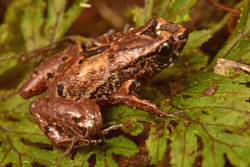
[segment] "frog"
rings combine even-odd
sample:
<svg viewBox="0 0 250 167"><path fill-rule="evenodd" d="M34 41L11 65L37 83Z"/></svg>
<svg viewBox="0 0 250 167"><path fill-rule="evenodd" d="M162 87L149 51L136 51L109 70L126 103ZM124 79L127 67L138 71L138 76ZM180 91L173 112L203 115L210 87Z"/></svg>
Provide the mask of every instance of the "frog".
<svg viewBox="0 0 250 167"><path fill-rule="evenodd" d="M103 123L102 112L107 106L120 105L124 105L151 113L152 115L166 118L175 116L174 114L170 114L163 111L155 104L148 100L139 98L138 92L143 88L143 85L152 79L154 75L171 66L184 47L188 38L188 34L184 26L175 24L167 21L162 18L158 17L150 20L141 26L134 27L122 33L110 34L99 39L90 47L84 47L80 44L73 45L65 50L50 57L37 66L19 90L19 94L25 99L27 99L40 94L46 92L45 96L33 100L29 106L29 111L32 115L36 123L54 145L61 148L66 148L72 145L75 148L103 142L102 137L115 130L122 128L121 124L103 128ZM105 43L103 39L108 39Z"/></svg>

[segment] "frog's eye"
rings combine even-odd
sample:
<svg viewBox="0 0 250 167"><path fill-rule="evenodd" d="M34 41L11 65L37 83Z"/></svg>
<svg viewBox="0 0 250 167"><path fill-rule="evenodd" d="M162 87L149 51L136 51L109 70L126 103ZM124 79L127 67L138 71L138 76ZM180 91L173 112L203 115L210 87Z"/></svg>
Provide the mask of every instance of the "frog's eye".
<svg viewBox="0 0 250 167"><path fill-rule="evenodd" d="M171 43L166 42L161 45L163 46L160 46L159 51L159 53L164 55L169 54L172 50L173 46L172 43Z"/></svg>
<svg viewBox="0 0 250 167"><path fill-rule="evenodd" d="M175 37L179 39L182 40L187 39L188 35L188 33L186 31L182 34L180 34Z"/></svg>

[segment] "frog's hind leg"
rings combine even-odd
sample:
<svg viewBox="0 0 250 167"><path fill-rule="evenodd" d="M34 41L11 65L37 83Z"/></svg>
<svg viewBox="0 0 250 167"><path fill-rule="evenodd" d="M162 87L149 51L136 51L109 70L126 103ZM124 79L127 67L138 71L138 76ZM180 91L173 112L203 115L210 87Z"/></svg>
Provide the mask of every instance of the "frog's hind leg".
<svg viewBox="0 0 250 167"><path fill-rule="evenodd" d="M42 97L35 100L30 104L29 110L33 116L35 121L50 140L58 147L62 148L69 147L71 143L76 141L77 144L73 147L82 146L86 146L100 142L100 140L95 138L96 134L97 136L101 130L102 122L102 117L98 106L93 102L88 99L81 99L77 101L74 101L70 99L57 98L57 97L50 98L46 97Z"/></svg>
<svg viewBox="0 0 250 167"><path fill-rule="evenodd" d="M144 100L140 99L136 96L132 94L131 94L130 90L132 85L137 81L135 80L129 80L123 83L123 84L117 92L116 91L113 98L116 103L121 103L134 108L136 109L140 109L149 112L154 115L162 117L175 117L175 116L180 113L170 114L168 114L159 109L156 105L148 100Z"/></svg>
<svg viewBox="0 0 250 167"><path fill-rule="evenodd" d="M43 92L47 89L48 83L49 81L53 79L57 71L59 70L60 66L66 66L66 62L67 63L78 54L79 54L81 50L81 46L76 44L68 48L62 52L60 52L51 57L47 59L38 66L35 68L33 72L19 90L19 94L24 98L26 99L39 94Z"/></svg>
<svg viewBox="0 0 250 167"><path fill-rule="evenodd" d="M57 126L55 122L50 122L49 116L50 118L50 114L48 111L48 103L49 99L44 97L34 100L30 105L29 110L32 115L33 115L34 119L34 120L45 134L51 141L54 144L58 147L63 148L66 146L70 145L70 144L72 141L72 136L70 136L64 133L60 127L61 126Z"/></svg>

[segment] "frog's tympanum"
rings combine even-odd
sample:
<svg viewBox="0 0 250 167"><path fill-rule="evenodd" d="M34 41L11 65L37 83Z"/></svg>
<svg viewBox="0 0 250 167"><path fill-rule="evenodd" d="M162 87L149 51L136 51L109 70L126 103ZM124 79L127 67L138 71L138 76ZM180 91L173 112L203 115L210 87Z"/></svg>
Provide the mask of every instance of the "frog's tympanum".
<svg viewBox="0 0 250 167"><path fill-rule="evenodd" d="M95 46L83 49L80 44L76 44L69 48L47 59L38 66L19 90L20 95L25 99L41 93L47 90L46 96L35 100L29 105L29 110L33 116L35 121L52 142L57 146L62 148L69 147L74 141L74 147L86 146L92 143L97 143L101 141L100 138L111 131L121 127L120 125L114 126L104 129L102 127L102 115L100 109L107 105L122 104L149 112L156 116L165 117L172 116L161 110L154 104L147 100L142 100L135 94L141 87L142 83L150 79L154 75L170 65L184 47L187 39L187 34L186 30L183 26L170 23L161 18L155 18L146 23L145 25L133 28L124 33L117 33L113 36L109 35L102 38L99 38L100 42L96 42ZM106 43L102 39L108 39Z"/></svg>

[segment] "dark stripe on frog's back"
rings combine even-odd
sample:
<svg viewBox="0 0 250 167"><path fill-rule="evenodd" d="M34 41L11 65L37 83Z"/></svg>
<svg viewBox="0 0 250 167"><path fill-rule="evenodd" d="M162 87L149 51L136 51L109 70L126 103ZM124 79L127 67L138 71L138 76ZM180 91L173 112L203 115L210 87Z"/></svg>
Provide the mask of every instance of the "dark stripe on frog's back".
<svg viewBox="0 0 250 167"><path fill-rule="evenodd" d="M89 58L96 55L100 54L110 47L113 43L119 41L119 39L123 39L121 38L117 38L114 40L112 40L112 42L106 45L101 46L94 49L86 50L84 51L85 55L86 53L85 58ZM143 26L139 27L136 27L133 29L129 31L124 33L123 36L125 40L128 39L130 43L131 39L129 37L129 36L133 36L131 37L135 36L135 33L139 30L137 29L141 29ZM124 40L123 42L125 42ZM129 42L128 44L130 44Z"/></svg>
<svg viewBox="0 0 250 167"><path fill-rule="evenodd" d="M97 48L90 50L85 51L86 55L86 58L88 58L99 54L103 52L111 46L109 45L103 45L105 46L101 46Z"/></svg>
<svg viewBox="0 0 250 167"><path fill-rule="evenodd" d="M149 23L148 27L145 27L145 25L137 27L135 27L132 29L124 33L121 37L122 38L117 38L107 45L105 45L98 47L94 49L84 51L85 54L86 52L85 58L90 58L91 57L102 53L106 50L112 46L111 49L111 51L113 46L116 42L119 46L118 50L122 51L127 50L127 51L132 50L139 46L136 46L129 48L125 46L131 46L131 41L135 42L138 41L141 45L145 45L145 41L148 41L148 39L144 40L146 39L138 38L138 37L137 33L141 31L148 31L148 29L151 29L156 27L157 26L157 22L158 21L154 20L151 25ZM88 59L84 60L86 61ZM147 45L149 45L148 43Z"/></svg>

